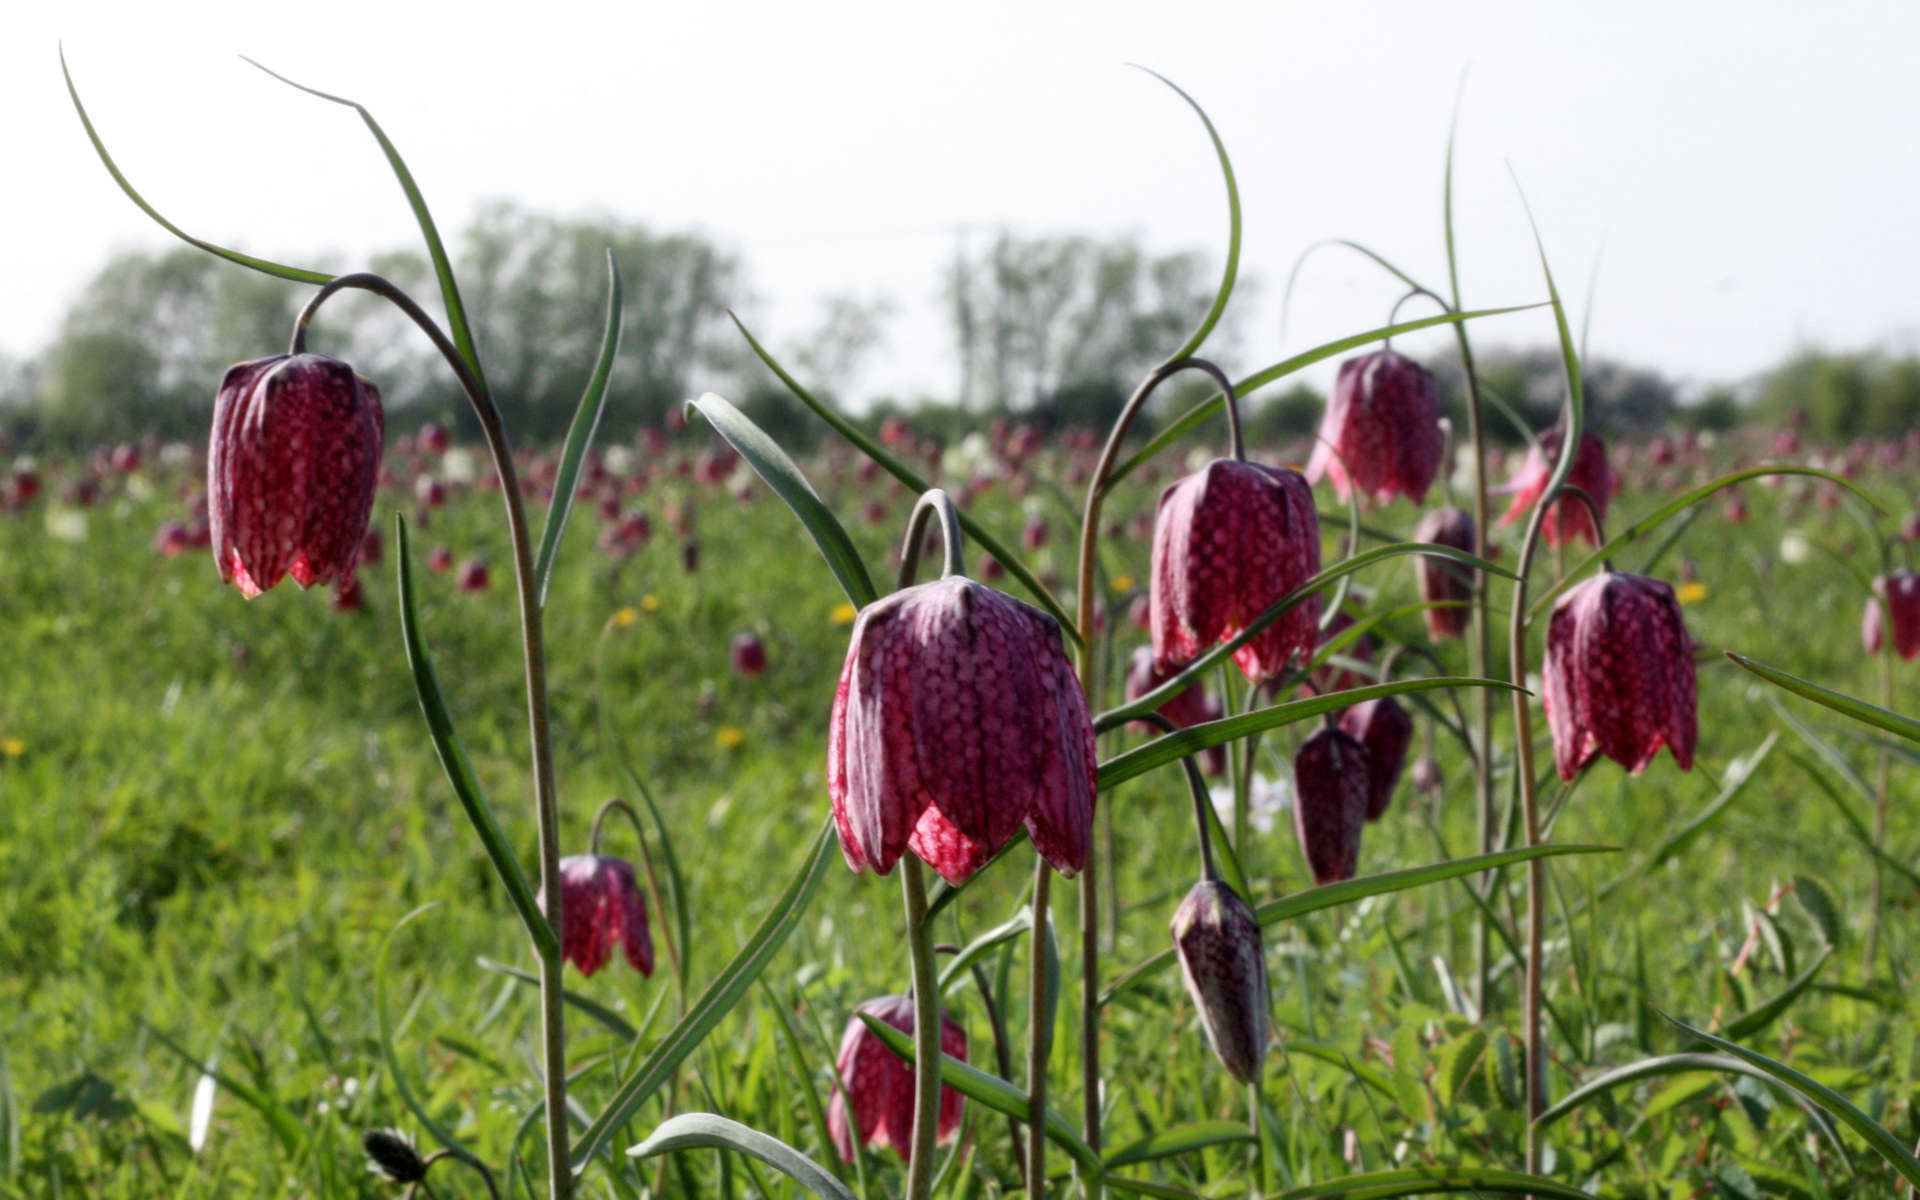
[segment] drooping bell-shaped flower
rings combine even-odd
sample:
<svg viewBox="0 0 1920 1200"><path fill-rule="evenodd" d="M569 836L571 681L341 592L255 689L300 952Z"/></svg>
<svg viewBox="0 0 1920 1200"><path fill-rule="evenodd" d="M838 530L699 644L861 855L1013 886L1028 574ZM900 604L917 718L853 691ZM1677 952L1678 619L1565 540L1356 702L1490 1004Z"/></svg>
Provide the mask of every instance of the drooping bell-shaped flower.
<svg viewBox="0 0 1920 1200"><path fill-rule="evenodd" d="M1506 486L1514 494L1509 508L1499 521L1503 527L1517 520L1542 497L1559 454L1564 431L1557 426L1542 435L1538 445L1530 448L1519 469ZM1592 432L1583 432L1565 482L1583 490L1593 501L1602 518L1618 482L1608 462L1604 445ZM1577 497L1561 496L1543 520L1542 535L1549 546L1557 546L1578 536L1597 546L1598 538L1591 515Z"/></svg>
<svg viewBox="0 0 1920 1200"><path fill-rule="evenodd" d="M1124 687L1126 699L1130 703L1149 693L1177 675L1182 668L1175 666L1164 669L1157 667L1152 647L1144 645L1136 648L1130 657ZM1156 711L1177 726L1183 728L1213 719L1210 713L1206 688L1200 680L1195 681L1159 706Z"/></svg>
<svg viewBox="0 0 1920 1200"><path fill-rule="evenodd" d="M1419 504L1440 469L1443 447L1437 386L1431 373L1415 361L1388 349L1345 360L1341 364L1306 473L1313 483L1326 476L1343 501L1353 486L1382 504L1401 494Z"/></svg>
<svg viewBox="0 0 1920 1200"><path fill-rule="evenodd" d="M1303 743L1295 758L1294 823L1304 856L1318 885L1350 879L1357 869L1358 853L1371 793L1367 750L1353 736L1337 728L1321 728Z"/></svg>
<svg viewBox="0 0 1920 1200"><path fill-rule="evenodd" d="M1414 732L1412 719L1391 696L1362 702L1344 710L1339 719L1339 727L1361 744L1367 753L1368 800L1365 817L1369 821L1378 820L1386 811L1402 771Z"/></svg>
<svg viewBox="0 0 1920 1200"><path fill-rule="evenodd" d="M559 863L561 903L558 925L563 957L574 964L584 977L594 975L608 960L615 945L620 945L631 966L650 977L655 961L645 905L632 865L624 859L594 854L564 856ZM542 909L552 919L543 889L539 897Z"/></svg>
<svg viewBox="0 0 1920 1200"><path fill-rule="evenodd" d="M1230 1074L1239 1082L1251 1083L1259 1076L1269 1040L1269 985L1259 923L1245 900L1221 880L1203 880L1191 889L1178 908L1171 924L1172 943L1189 993L1199 1013L1209 1045Z"/></svg>
<svg viewBox="0 0 1920 1200"><path fill-rule="evenodd" d="M1864 611L1862 625L1863 646L1870 655L1880 653L1883 637L1883 608L1891 614L1894 650L1906 661L1920 655L1920 574L1903 568L1874 578L1873 596L1869 598Z"/></svg>
<svg viewBox="0 0 1920 1200"><path fill-rule="evenodd" d="M910 1153L916 1088L916 1068L895 1055L856 1015L849 1020L837 1056L838 1087L834 1089L827 1111L829 1136L843 1161L854 1160L856 1143L888 1147L904 1158ZM911 1036L916 1029L911 996L889 994L858 1005L857 1013L866 1013ZM964 1103L962 1095L951 1087L941 1087L936 1137L944 1142L958 1130ZM943 1010L940 1035L942 1053L966 1062L968 1047L965 1031Z"/></svg>
<svg viewBox="0 0 1920 1200"><path fill-rule="evenodd" d="M1269 607L1320 571L1320 533L1310 487L1296 471L1218 458L1165 490L1158 503L1151 560L1150 621L1154 652L1161 667L1191 660L1211 645L1233 638ZM1233 653L1234 659L1251 682L1264 682L1281 672L1294 655L1310 656L1318 638L1319 597L1315 595L1298 604Z"/></svg>
<svg viewBox="0 0 1920 1200"><path fill-rule="evenodd" d="M1460 563L1429 555L1419 555L1415 571L1422 600L1436 606L1425 609L1423 614L1430 636L1436 640L1461 636L1471 620L1470 602L1475 580L1474 569ZM1457 507L1447 506L1426 512L1414 530L1413 540L1441 545L1471 553L1474 549L1475 529L1472 515Z"/></svg>
<svg viewBox="0 0 1920 1200"><path fill-rule="evenodd" d="M827 779L843 855L851 868L886 875L909 847L951 883L960 883L987 861L1023 824L1040 854L1057 870L1072 875L1087 862L1096 785L1095 740L1083 690L1064 653L1058 625L1047 613L957 574L900 590L865 607L855 623L830 717Z"/></svg>
<svg viewBox="0 0 1920 1200"><path fill-rule="evenodd" d="M312 353L255 360L229 367L217 393L209 452L207 488L212 547L221 576L252 598L290 573L303 588L324 581L350 582L370 516L382 449L384 418L378 390L341 361Z"/></svg>
<svg viewBox="0 0 1920 1200"><path fill-rule="evenodd" d="M1683 770L1690 769L1697 740L1696 681L1691 642L1673 589L1665 582L1637 574L1603 571L1569 590L1556 604L1549 623L1542 671L1544 707L1552 735L1558 774L1567 781L1601 753L1636 773L1648 765L1663 744Z"/></svg>

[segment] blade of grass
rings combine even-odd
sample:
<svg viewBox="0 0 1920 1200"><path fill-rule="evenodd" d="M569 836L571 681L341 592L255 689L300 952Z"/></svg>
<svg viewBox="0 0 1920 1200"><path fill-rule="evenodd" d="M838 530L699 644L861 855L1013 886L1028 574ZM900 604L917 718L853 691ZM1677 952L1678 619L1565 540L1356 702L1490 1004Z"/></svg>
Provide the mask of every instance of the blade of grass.
<svg viewBox="0 0 1920 1200"><path fill-rule="evenodd" d="M605 254L608 272L608 297L603 338L595 364L564 441L555 478L553 496L539 541L534 574L537 601L543 609L558 547L575 501L579 472L604 411L607 388L620 343L623 301L621 274L611 249Z"/></svg>
<svg viewBox="0 0 1920 1200"><path fill-rule="evenodd" d="M707 1113L685 1113L665 1120L643 1141L629 1148L626 1153L632 1158L645 1158L684 1149L713 1148L737 1152L772 1166L822 1200L856 1200L853 1193L828 1172L794 1148L773 1137L723 1117Z"/></svg>
<svg viewBox="0 0 1920 1200"><path fill-rule="evenodd" d="M1130 64L1166 85L1191 107L1202 122L1216 154L1222 173L1228 205L1229 236L1222 281L1210 306L1199 325L1180 349L1168 356L1166 361L1175 362L1196 354L1221 319L1237 278L1242 238L1242 219L1239 190L1228 154L1215 126L1202 107L1189 93L1158 72L1139 64Z"/></svg>
<svg viewBox="0 0 1920 1200"><path fill-rule="evenodd" d="M1841 713L1856 720L1915 741L1920 741L1920 721L1820 685L1731 651L1725 651L1725 656L1739 666L1776 686Z"/></svg>
<svg viewBox="0 0 1920 1200"><path fill-rule="evenodd" d="M616 1012L593 999L568 989L562 989L563 1000L575 1009L597 1021L616 1037L630 1043L639 1037L639 1031ZM481 969L512 979L537 989L540 982L538 974L479 955L474 961Z"/></svg>

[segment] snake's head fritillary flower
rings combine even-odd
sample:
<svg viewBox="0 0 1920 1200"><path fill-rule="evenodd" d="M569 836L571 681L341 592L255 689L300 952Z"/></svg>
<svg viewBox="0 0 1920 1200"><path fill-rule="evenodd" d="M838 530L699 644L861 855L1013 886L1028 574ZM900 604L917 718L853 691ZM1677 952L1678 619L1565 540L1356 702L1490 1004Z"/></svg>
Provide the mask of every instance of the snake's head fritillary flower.
<svg viewBox="0 0 1920 1200"><path fill-rule="evenodd" d="M1371 793L1367 750L1353 736L1337 728L1321 728L1303 743L1295 758L1295 826L1304 856L1318 885L1350 879L1357 870L1359 848Z"/></svg>
<svg viewBox="0 0 1920 1200"><path fill-rule="evenodd" d="M1519 469L1506 486L1513 494L1511 505L1498 524L1512 524L1538 501L1544 492L1560 452L1564 431L1557 427L1542 434L1538 445L1530 448ZM1618 482L1608 462L1604 443L1591 432L1583 432L1565 482L1582 489L1592 499L1602 518ZM1562 496L1542 521L1542 535L1549 547L1569 542L1578 535L1597 547L1598 539L1591 515L1577 497Z"/></svg>
<svg viewBox="0 0 1920 1200"><path fill-rule="evenodd" d="M1230 886L1218 880L1203 880L1191 889L1178 908L1171 925L1173 944L1189 994L1198 1010L1209 1045L1230 1074L1239 1082L1251 1083L1259 1076L1269 1040L1269 986L1259 924L1251 908Z"/></svg>
<svg viewBox="0 0 1920 1200"><path fill-rule="evenodd" d="M229 367L217 393L210 444L207 488L213 552L221 576L252 598L290 574L304 588L316 582L347 582L352 577L372 507L382 448L384 418L378 390L339 360L315 354L273 356Z"/></svg>
<svg viewBox="0 0 1920 1200"><path fill-rule="evenodd" d="M591 976L607 962L616 943L621 947L629 963L644 975L652 975L654 954L645 904L631 863L623 859L593 854L566 856L559 861L561 904L558 925L564 959L573 962L584 976ZM544 889L539 898L543 911L548 911Z"/></svg>
<svg viewBox="0 0 1920 1200"><path fill-rule="evenodd" d="M417 435L417 444L422 451L438 456L446 453L450 446L450 433L445 426L437 422L429 421L422 425Z"/></svg>
<svg viewBox="0 0 1920 1200"><path fill-rule="evenodd" d="M1130 659L1124 685L1127 702L1132 702L1154 690L1179 673L1180 667L1165 669L1157 667L1151 646L1136 647ZM1197 680L1159 706L1156 711L1177 726L1183 728L1210 720L1207 692L1202 682Z"/></svg>
<svg viewBox="0 0 1920 1200"><path fill-rule="evenodd" d="M1881 651L1883 636L1883 606L1891 615L1894 649L1906 661L1920 655L1920 574L1904 569L1897 569L1874 579L1873 595L1866 604L1862 624L1863 646L1870 655Z"/></svg>
<svg viewBox="0 0 1920 1200"><path fill-rule="evenodd" d="M488 564L483 558L475 557L464 561L460 566L456 576L456 585L459 590L472 592L483 591L489 586L490 576Z"/></svg>
<svg viewBox="0 0 1920 1200"><path fill-rule="evenodd" d="M1353 486L1382 504L1401 494L1419 504L1440 469L1443 449L1437 384L1430 372L1413 360L1388 349L1345 360L1341 365L1306 473L1311 482L1327 477L1340 499L1347 499Z"/></svg>
<svg viewBox="0 0 1920 1200"><path fill-rule="evenodd" d="M1459 563L1433 556L1417 556L1416 572L1422 601L1435 605L1422 613L1430 635L1435 640L1461 636L1471 619L1470 603L1475 579L1474 569ZM1425 514L1414 530L1413 540L1446 546L1470 553L1474 551L1475 529L1472 515L1460 508L1449 506L1432 510Z"/></svg>
<svg viewBox="0 0 1920 1200"><path fill-rule="evenodd" d="M730 665L735 674L748 678L758 677L764 673L767 663L766 646L758 636L750 632L742 632L733 639L730 649Z"/></svg>
<svg viewBox="0 0 1920 1200"><path fill-rule="evenodd" d="M834 1090L827 1111L829 1136L843 1161L852 1162L857 1141L863 1145L879 1144L906 1158L911 1148L916 1069L892 1052L856 1015L849 1020L837 1056L838 1087ZM907 995L888 995L864 1002L855 1011L873 1016L910 1036L916 1030L912 998ZM944 1085L940 1090L937 1139L949 1140L958 1129L965 1099L957 1091ZM943 1010L941 1020L941 1049L944 1054L967 1061L966 1032Z"/></svg>
<svg viewBox="0 0 1920 1200"><path fill-rule="evenodd" d="M1363 746L1367 753L1368 801L1365 816L1368 821L1378 820L1386 811L1402 771L1414 732L1412 719L1391 696L1362 702L1347 709L1340 715L1339 726Z"/></svg>
<svg viewBox="0 0 1920 1200"><path fill-rule="evenodd" d="M1697 738L1696 681L1692 647L1675 593L1667 583L1642 575L1606 570L1569 590L1556 605L1549 623L1542 673L1544 707L1552 735L1558 772L1565 781L1602 753L1634 772L1642 770L1665 744L1682 770L1690 769Z"/></svg>
<svg viewBox="0 0 1920 1200"><path fill-rule="evenodd" d="M1217 459L1166 489L1158 504L1151 557L1150 620L1153 648L1161 667L1191 660L1211 645L1233 638L1269 607L1320 571L1320 529L1309 485L1299 472L1228 459ZM1308 657L1318 640L1319 598L1316 594L1297 605L1233 653L1234 660L1251 682L1264 682L1281 672L1296 653Z"/></svg>
<svg viewBox="0 0 1920 1200"><path fill-rule="evenodd" d="M960 883L988 861L1023 824L1040 854L1062 874L1075 874L1087 861L1096 783L1095 740L1084 693L1063 651L1059 627L1050 615L1005 594L958 575L902 589L865 607L856 619L830 717L827 775L832 808L847 865L885 875L909 847L951 883Z"/></svg>

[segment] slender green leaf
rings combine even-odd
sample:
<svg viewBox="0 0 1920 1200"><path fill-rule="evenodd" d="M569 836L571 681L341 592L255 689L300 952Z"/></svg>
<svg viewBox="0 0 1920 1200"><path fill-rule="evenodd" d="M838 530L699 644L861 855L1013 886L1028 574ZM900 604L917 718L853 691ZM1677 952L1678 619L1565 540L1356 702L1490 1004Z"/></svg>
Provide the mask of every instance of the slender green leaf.
<svg viewBox="0 0 1920 1200"><path fill-rule="evenodd" d="M800 401L861 452L881 466L915 494L925 493L931 485L829 406L811 394L770 355L733 312L727 313L755 354ZM1019 556L960 507L957 517L968 536L1002 565L1058 623L1064 638L1077 647L1080 643L1075 621Z"/></svg>
<svg viewBox="0 0 1920 1200"><path fill-rule="evenodd" d="M1865 724L1871 725L1914 741L1920 741L1920 721L1825 687L1731 651L1725 651L1726 657L1744 669L1781 688L1841 713Z"/></svg>
<svg viewBox="0 0 1920 1200"><path fill-rule="evenodd" d="M397 572L402 636L417 695L437 754L456 795L537 949L544 954L558 947L558 942L506 837L498 825L452 721L420 625L405 515L396 513Z"/></svg>
<svg viewBox="0 0 1920 1200"><path fill-rule="evenodd" d="M644 1140L628 1149L627 1154L635 1158L645 1158L684 1149L711 1148L736 1151L772 1166L823 1200L857 1200L836 1177L784 1142L726 1118L706 1113L686 1113L667 1119Z"/></svg>
<svg viewBox="0 0 1920 1200"><path fill-rule="evenodd" d="M1208 1200L1199 1193L1167 1184L1146 1180L1141 1180L1108 1174L1104 1179L1105 1186L1115 1191L1152 1197L1162 1200Z"/></svg>
<svg viewBox="0 0 1920 1200"><path fill-rule="evenodd" d="M1910 1184L1920 1186L1920 1161L1887 1130L1836 1092L1794 1068L1733 1042L1702 1031L1656 1009L1657 1014L1688 1036L1696 1038L1765 1072L1852 1129Z"/></svg>
<svg viewBox="0 0 1920 1200"><path fill-rule="evenodd" d="M605 408L608 384L619 347L622 325L623 290L617 263L610 249L606 255L608 274L608 298L603 337L595 364L564 441L553 488L553 494L537 551L534 578L537 602L543 609L558 548L576 498L578 475Z"/></svg>
<svg viewBox="0 0 1920 1200"><path fill-rule="evenodd" d="M141 1023L163 1046L204 1076L210 1076L223 1088L261 1115L267 1122L283 1150L291 1156L298 1156L307 1142L309 1136L299 1120L275 1098L214 1067L189 1051L164 1031L142 1019Z"/></svg>
<svg viewBox="0 0 1920 1200"><path fill-rule="evenodd" d="M1158 72L1138 64L1132 64L1170 88L1184 100L1201 120L1215 151L1222 173L1228 204L1229 236L1222 281L1208 311L1187 341L1167 361L1176 361L1196 354L1221 319L1237 278L1242 238L1242 218L1239 192L1234 172L1225 147L1213 123L1199 103L1186 91Z"/></svg>
<svg viewBox="0 0 1920 1200"><path fill-rule="evenodd" d="M1254 1141L1253 1133L1245 1123L1226 1121L1209 1121L1166 1129L1131 1142L1108 1153L1105 1158L1105 1165L1109 1170L1170 1157L1214 1146Z"/></svg>
<svg viewBox="0 0 1920 1200"><path fill-rule="evenodd" d="M1321 886L1263 902L1255 907L1256 918L1264 926L1371 896L1385 894L1534 859L1573 854L1613 853L1616 847L1582 844L1546 844L1533 847L1524 847L1362 877ZM1116 996L1174 961L1170 947L1121 974L1102 994L1100 1002L1104 1006Z"/></svg>
<svg viewBox="0 0 1920 1200"><path fill-rule="evenodd" d="M1485 1168L1416 1168L1350 1175L1325 1182L1276 1193L1274 1200L1322 1200L1337 1197L1347 1200L1390 1200L1395 1197L1461 1192L1481 1194L1517 1194L1561 1200L1598 1200L1592 1194L1553 1180L1520 1172Z"/></svg>
<svg viewBox="0 0 1920 1200"><path fill-rule="evenodd" d="M630 1043L639 1037L639 1031L615 1011L595 1000L563 987L562 998L565 1003L598 1022L616 1037ZM475 961L478 966L484 970L507 977L537 989L540 984L539 976L535 973L479 955Z"/></svg>
<svg viewBox="0 0 1920 1200"><path fill-rule="evenodd" d="M302 283L323 284L334 278L329 273L285 265L239 252L193 236L171 222L145 200L121 171L107 150L79 97L61 47L59 53L61 67L72 104L96 153L117 185L132 202L164 229L181 241L226 260L271 276Z"/></svg>
<svg viewBox="0 0 1920 1200"><path fill-rule="evenodd" d="M1737 768L1724 779L1719 794L1686 823L1662 840L1650 855L1640 871L1644 874L1680 853L1712 823L1732 802L1755 776L1758 768L1770 753L1777 740L1777 732L1770 732L1755 751L1741 760Z"/></svg>
<svg viewBox="0 0 1920 1200"><path fill-rule="evenodd" d="M775 1027L782 1041L790 1070L799 1083L802 1097L820 1145L831 1145L830 1125L815 1082L814 1073L786 1007L767 984L764 974L757 982L775 1019Z"/></svg>
<svg viewBox="0 0 1920 1200"><path fill-rule="evenodd" d="M1443 687L1488 687L1525 691L1506 681L1444 676L1401 680L1330 693L1274 705L1243 714L1190 726L1125 752L1100 764L1098 786L1102 791L1179 758L1263 730L1293 723L1372 699Z"/></svg>
<svg viewBox="0 0 1920 1200"><path fill-rule="evenodd" d="M943 1084L999 1112L1025 1122L1030 1111L1028 1095L1015 1086L949 1055L942 1054L940 1067ZM1102 1169L1100 1158L1061 1115L1049 1108L1044 1116L1048 1138L1067 1152L1092 1176L1098 1177ZM866 1013L857 1015L888 1049L908 1063L915 1062L915 1050L911 1036Z"/></svg>
<svg viewBox="0 0 1920 1200"><path fill-rule="evenodd" d="M1032 927L1032 912L1030 906L1023 906L1009 920L977 936L947 962L940 973L936 989L943 996L954 981L977 961L997 947L1029 931Z"/></svg>
<svg viewBox="0 0 1920 1200"><path fill-rule="evenodd" d="M710 391L687 405L701 413L798 517L848 597L856 607L866 607L878 594L851 538L796 465L780 446L734 405Z"/></svg>
<svg viewBox="0 0 1920 1200"><path fill-rule="evenodd" d="M774 900L767 916L732 961L718 974L706 990L579 1137L571 1162L576 1173L590 1163L612 1132L638 1108L704 1040L708 1033L730 1012L799 921L834 856L834 835L831 819L822 826L797 874Z"/></svg>
<svg viewBox="0 0 1920 1200"><path fill-rule="evenodd" d="M1386 1075L1378 1070L1355 1061L1352 1054L1344 1050L1308 1039L1289 1039L1282 1043L1284 1054L1309 1057L1342 1069L1351 1078L1391 1101L1395 1095L1393 1084Z"/></svg>
<svg viewBox="0 0 1920 1200"><path fill-rule="evenodd" d="M457 1156L473 1162L482 1161L448 1129L431 1116L412 1090L397 1051L393 1024L387 1000L387 982L393 941L404 927L441 903L436 901L419 907L402 917L383 939L375 961L374 976L374 994L379 1041L390 1079L403 1104L438 1141Z"/></svg>
<svg viewBox="0 0 1920 1200"><path fill-rule="evenodd" d="M1732 1039L1748 1037L1767 1027L1791 1005L1814 981L1833 952L1831 946L1826 946L1811 964L1776 995L1729 1022L1725 1027L1725 1034Z"/></svg>

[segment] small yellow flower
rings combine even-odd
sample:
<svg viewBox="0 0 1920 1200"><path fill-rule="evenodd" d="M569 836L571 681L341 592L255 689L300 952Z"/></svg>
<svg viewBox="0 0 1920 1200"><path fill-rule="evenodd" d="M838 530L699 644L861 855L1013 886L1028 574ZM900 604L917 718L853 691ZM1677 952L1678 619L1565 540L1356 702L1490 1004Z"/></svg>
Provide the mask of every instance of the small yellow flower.
<svg viewBox="0 0 1920 1200"><path fill-rule="evenodd" d="M1705 584L1698 581L1692 581L1681 584L1676 591L1676 596L1680 604L1692 604L1705 598L1707 594L1707 588Z"/></svg>
<svg viewBox="0 0 1920 1200"><path fill-rule="evenodd" d="M741 746L746 738L743 731L737 727L728 725L720 728L715 732L715 743L721 750L734 750Z"/></svg>
<svg viewBox="0 0 1920 1200"><path fill-rule="evenodd" d="M1112 589L1117 592L1129 592L1133 590L1135 582L1130 574L1123 573L1112 578Z"/></svg>
<svg viewBox="0 0 1920 1200"><path fill-rule="evenodd" d="M851 624L857 618L858 610L852 603L843 601L833 608L830 615L832 622L837 625Z"/></svg>
<svg viewBox="0 0 1920 1200"><path fill-rule="evenodd" d="M661 606L661 602L657 595L649 593L642 596L640 608L649 613L657 612Z"/></svg>
<svg viewBox="0 0 1920 1200"><path fill-rule="evenodd" d="M617 628L625 628L631 626L638 618L638 610L631 606L623 606L617 610L613 616L612 623Z"/></svg>
<svg viewBox="0 0 1920 1200"><path fill-rule="evenodd" d="M0 738L0 755L9 758L18 758L26 752L27 746L24 740L17 737L9 736Z"/></svg>

